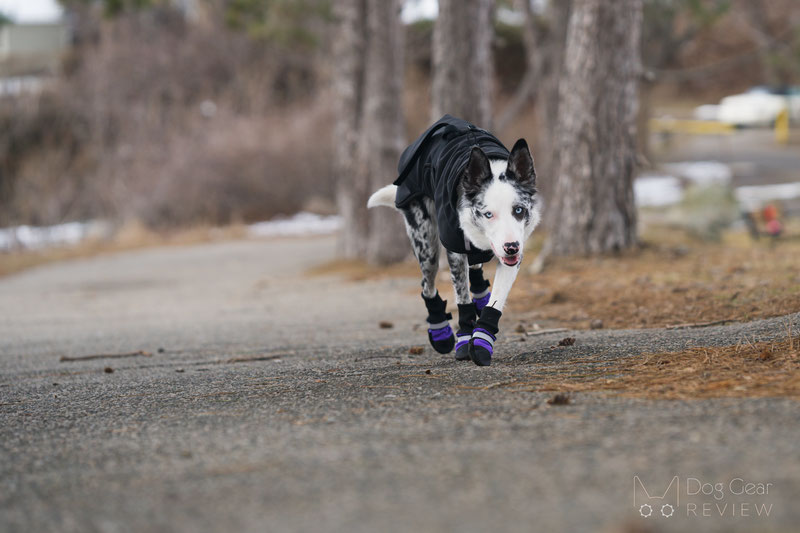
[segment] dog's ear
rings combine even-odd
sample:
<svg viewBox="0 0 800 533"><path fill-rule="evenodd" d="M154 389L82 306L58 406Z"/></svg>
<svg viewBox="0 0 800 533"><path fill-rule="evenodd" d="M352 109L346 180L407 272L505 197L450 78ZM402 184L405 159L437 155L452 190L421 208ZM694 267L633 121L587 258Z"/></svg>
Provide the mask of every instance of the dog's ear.
<svg viewBox="0 0 800 533"><path fill-rule="evenodd" d="M464 176L462 181L465 193L469 196L473 196L479 192L484 182L492 177L490 163L488 158L479 146L473 146L470 157L464 172Z"/></svg>
<svg viewBox="0 0 800 533"><path fill-rule="evenodd" d="M525 139L519 139L515 144L511 151L506 173L511 179L515 179L523 185L531 188L535 188L535 180L536 178L533 159Z"/></svg>

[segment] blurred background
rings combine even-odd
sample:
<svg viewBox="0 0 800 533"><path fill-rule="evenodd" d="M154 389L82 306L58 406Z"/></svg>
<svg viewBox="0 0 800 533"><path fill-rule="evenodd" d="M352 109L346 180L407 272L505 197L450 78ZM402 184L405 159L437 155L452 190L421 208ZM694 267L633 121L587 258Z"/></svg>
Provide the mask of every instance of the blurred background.
<svg viewBox="0 0 800 533"><path fill-rule="evenodd" d="M398 153L444 111L460 115L494 131L508 145L525 136L533 150L545 205L556 206L546 219L550 232L570 216L552 201L559 176L569 171L557 156L570 141L558 108L570 86L568 29L579 26L570 20L573 2L546 0L449 1L257 0L0 0L0 254L6 255L88 241L110 244L121 239L154 239L199 227L238 236L341 231L341 255L384 264L408 257L401 228L397 215L367 215L363 200L376 186L392 182ZM635 164L622 181L633 179L636 216L627 229L640 237L653 227L679 229L694 239L719 241L728 230L738 230L753 240L792 240L800 192L800 6L795 0L642 0L635 30L637 57L630 56L635 94L625 94L635 116ZM457 94L467 84L478 94Z"/></svg>

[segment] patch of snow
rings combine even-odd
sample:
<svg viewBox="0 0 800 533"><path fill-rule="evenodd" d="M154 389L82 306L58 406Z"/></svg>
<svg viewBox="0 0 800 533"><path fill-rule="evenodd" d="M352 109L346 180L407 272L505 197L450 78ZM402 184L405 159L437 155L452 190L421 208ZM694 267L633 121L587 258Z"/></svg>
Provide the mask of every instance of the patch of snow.
<svg viewBox="0 0 800 533"><path fill-rule="evenodd" d="M525 15L521 12L510 9L507 7L501 6L496 10L495 16L498 21L506 25L518 27L523 25L525 21Z"/></svg>
<svg viewBox="0 0 800 533"><path fill-rule="evenodd" d="M27 24L50 23L57 21L63 16L63 9L59 4L57 0L0 0L0 11L11 18L14 23L19 24Z"/></svg>
<svg viewBox="0 0 800 533"><path fill-rule="evenodd" d="M438 14L438 4L437 0L407 0L404 4L401 11L401 19L404 24L411 24L423 20L433 20L437 18Z"/></svg>
<svg viewBox="0 0 800 533"><path fill-rule="evenodd" d="M701 187L720 186L729 187L733 176L732 170L728 165L714 161L699 161L697 162L684 162L672 163L663 165L664 173L648 173L640 175L634 182L634 193L636 205L640 207L662 207L676 204L682 201L687 183Z"/></svg>
<svg viewBox="0 0 800 533"><path fill-rule="evenodd" d="M401 19L404 24L411 24L423 20L435 20L438 16L438 0L405 0L402 7L401 14ZM513 26L521 26L524 21L524 15L517 10L504 6L498 6L495 16L501 22ZM529 0L534 13L541 15L547 10L549 0Z"/></svg>
<svg viewBox="0 0 800 533"><path fill-rule="evenodd" d="M737 200L746 211L753 211L762 207L767 203L779 200L788 200L800 198L800 182L788 183L737 187L734 191L735 196Z"/></svg>
<svg viewBox="0 0 800 533"><path fill-rule="evenodd" d="M664 165L665 169L679 177L684 178L692 183L700 186L721 185L729 185L733 176L731 168L727 165L723 163L715 161L697 161L695 162L689 162L673 163Z"/></svg>
<svg viewBox="0 0 800 533"><path fill-rule="evenodd" d="M635 202L638 207L661 207L678 203L682 200L683 194L680 180L674 176L668 175L656 175L650 174L641 176L634 181L634 194Z"/></svg>
<svg viewBox="0 0 800 533"><path fill-rule="evenodd" d="M719 105L711 104L707 104L705 105L701 105L697 107L693 110L693 118L698 120L715 121L718 119L720 107Z"/></svg>
<svg viewBox="0 0 800 533"><path fill-rule="evenodd" d="M248 231L250 235L259 237L274 236L293 236L329 234L338 231L342 226L342 220L340 216L322 216L312 213L302 212L296 214L290 218L266 221L248 225Z"/></svg>
<svg viewBox="0 0 800 533"><path fill-rule="evenodd" d="M108 231L108 224L100 221L90 221L88 222L73 222L43 227L24 225L0 229L0 250L9 250L17 248L36 250L57 246L74 245L89 237L100 237Z"/></svg>
<svg viewBox="0 0 800 533"><path fill-rule="evenodd" d="M0 96L17 96L24 93L31 94L37 94L41 92L45 84L43 78L38 76L21 76L19 77L0 78Z"/></svg>
<svg viewBox="0 0 800 533"><path fill-rule="evenodd" d="M693 184L702 186L715 185L728 185L734 177L730 167L724 163L717 161L687 161L683 163L672 163L663 166L669 171L677 176L691 181Z"/></svg>

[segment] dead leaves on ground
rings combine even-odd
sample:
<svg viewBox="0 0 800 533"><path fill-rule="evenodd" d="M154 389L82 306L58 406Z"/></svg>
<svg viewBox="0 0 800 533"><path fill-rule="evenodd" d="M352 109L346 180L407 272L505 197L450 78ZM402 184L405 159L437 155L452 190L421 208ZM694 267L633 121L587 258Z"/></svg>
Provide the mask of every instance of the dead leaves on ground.
<svg viewBox="0 0 800 533"><path fill-rule="evenodd" d="M614 256L556 260L542 273L534 275L521 274L510 296L509 305L519 318L571 329L616 329L669 326L680 329L688 324L720 323L778 316L800 311L800 275L796 268L800 242L785 241L774 247L759 244L739 243L698 243L681 255L672 254L670 246L656 245Z"/></svg>
<svg viewBox="0 0 800 533"><path fill-rule="evenodd" d="M603 392L619 396L655 399L690 399L736 397L786 397L800 399L800 339L787 335L785 339L768 342L743 341L731 346L689 348L682 351L612 359L592 358L576 359L551 365L542 365L529 375L529 379L519 380L507 385L513 389L535 392Z"/></svg>
<svg viewBox="0 0 800 533"><path fill-rule="evenodd" d="M558 406L563 405L567 405L571 402L569 395L563 393L559 393L548 399L547 403L550 405L554 405Z"/></svg>

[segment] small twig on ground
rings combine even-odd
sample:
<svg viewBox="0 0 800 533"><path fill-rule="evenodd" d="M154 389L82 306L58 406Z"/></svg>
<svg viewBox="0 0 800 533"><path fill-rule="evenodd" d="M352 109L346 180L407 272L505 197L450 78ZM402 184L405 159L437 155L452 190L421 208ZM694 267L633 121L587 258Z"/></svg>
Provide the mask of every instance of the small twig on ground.
<svg viewBox="0 0 800 533"><path fill-rule="evenodd" d="M265 356L243 357L237 357L231 358L226 360L225 363L237 363L246 362L267 361L271 360L280 359L284 356L280 355L263 355Z"/></svg>
<svg viewBox="0 0 800 533"><path fill-rule="evenodd" d="M562 332L569 331L568 328L553 328L549 329L545 329L526 333L527 336L537 336L552 333L558 333Z"/></svg>
<svg viewBox="0 0 800 533"><path fill-rule="evenodd" d="M690 323L670 325L665 326L665 329L671 330L678 329L685 329L706 327L728 323L736 321L733 319L724 319L720 320L705 322Z"/></svg>
<svg viewBox="0 0 800 533"><path fill-rule="evenodd" d="M148 357L152 357L152 353L141 350L133 352L116 354L97 354L82 356L71 357L69 356L61 356L59 360L61 362L70 362L112 358L124 358L140 356Z"/></svg>
<svg viewBox="0 0 800 533"><path fill-rule="evenodd" d="M500 387L511 385L518 383L518 380L510 380L508 381L498 382L487 385L483 387L484 390L488 390Z"/></svg>

